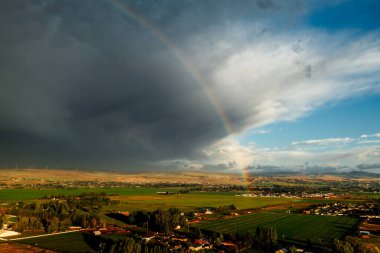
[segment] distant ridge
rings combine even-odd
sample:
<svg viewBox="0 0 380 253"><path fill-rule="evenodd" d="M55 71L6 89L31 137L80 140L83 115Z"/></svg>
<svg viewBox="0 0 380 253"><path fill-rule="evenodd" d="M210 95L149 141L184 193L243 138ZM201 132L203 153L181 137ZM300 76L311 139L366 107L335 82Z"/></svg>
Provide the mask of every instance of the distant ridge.
<svg viewBox="0 0 380 253"><path fill-rule="evenodd" d="M332 172L328 171L314 172L316 171L308 172L307 170L303 171L290 171L281 170L277 171L251 171L249 172L251 176L292 176L299 175L310 176L331 175L347 178L380 178L380 174L363 171L359 171L353 170L355 171L341 172Z"/></svg>

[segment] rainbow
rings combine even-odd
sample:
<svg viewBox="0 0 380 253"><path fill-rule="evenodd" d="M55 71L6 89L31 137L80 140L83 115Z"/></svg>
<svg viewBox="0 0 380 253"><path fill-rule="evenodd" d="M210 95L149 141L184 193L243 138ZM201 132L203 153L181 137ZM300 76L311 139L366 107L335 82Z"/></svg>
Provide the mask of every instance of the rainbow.
<svg viewBox="0 0 380 253"><path fill-rule="evenodd" d="M181 64L191 75L195 79L202 89L211 104L220 118L226 131L227 135L234 133L232 125L229 120L227 115L222 106L218 98L212 91L209 87L210 86L207 81L202 75L195 67L181 50L166 36L153 24L143 16L130 8L126 3L121 0L110 0L110 2L114 8L131 18L136 22L141 25L154 35L164 46L171 50Z"/></svg>
<svg viewBox="0 0 380 253"><path fill-rule="evenodd" d="M218 98L209 87L210 87L207 81L200 72L188 58L183 51L179 48L152 23L142 15L135 11L130 8L124 1L120 0L110 0L111 5L123 14L126 15L145 28L159 40L161 44L168 48L175 56L178 61L191 75L194 78L201 88L218 115L225 129L227 135L231 135L235 133L232 125L229 120L227 115ZM248 168L242 168L242 172L244 183L249 184L248 178L250 177Z"/></svg>

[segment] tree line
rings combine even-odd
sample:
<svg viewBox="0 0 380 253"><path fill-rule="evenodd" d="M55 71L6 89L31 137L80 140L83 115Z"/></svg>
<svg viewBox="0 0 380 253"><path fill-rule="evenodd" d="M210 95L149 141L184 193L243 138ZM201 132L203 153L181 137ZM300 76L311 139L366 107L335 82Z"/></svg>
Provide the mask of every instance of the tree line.
<svg viewBox="0 0 380 253"><path fill-rule="evenodd" d="M335 253L380 253L379 249L375 246L370 247L361 241L361 239L355 237L349 236L347 236L344 240L340 240L336 239L335 238L333 248Z"/></svg>
<svg viewBox="0 0 380 253"><path fill-rule="evenodd" d="M146 227L154 231L166 233L166 234L171 232L178 226L183 227L187 226L187 220L185 215L177 208L170 208L167 210L160 208L152 212L142 210L134 211L127 217L124 219L127 223L136 225L142 227Z"/></svg>
<svg viewBox="0 0 380 253"><path fill-rule="evenodd" d="M90 195L82 195L68 198L64 200L52 201L41 203L26 203L20 202L11 206L7 211L8 213L19 216L18 220L14 225L14 229L19 232L30 230L38 230L43 229L48 233L64 231L68 229L68 227L72 225L84 228L96 228L105 226L105 221L100 216L100 210L104 204L105 205L116 204L110 198L99 195L94 196Z"/></svg>
<svg viewBox="0 0 380 253"><path fill-rule="evenodd" d="M117 253L121 252L128 253L167 253L171 252L169 248L161 245L155 245L146 243L140 238L134 238L130 237L125 239L119 239L109 238L100 244L99 248L99 252L104 253ZM181 253L181 251L178 252Z"/></svg>

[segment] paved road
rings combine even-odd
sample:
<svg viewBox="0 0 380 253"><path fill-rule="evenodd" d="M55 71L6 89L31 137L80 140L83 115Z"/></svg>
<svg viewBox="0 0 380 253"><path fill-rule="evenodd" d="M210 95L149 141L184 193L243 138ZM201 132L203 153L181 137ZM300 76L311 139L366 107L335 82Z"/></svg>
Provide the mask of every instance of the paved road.
<svg viewBox="0 0 380 253"><path fill-rule="evenodd" d="M80 232L78 231L64 231L66 232L61 232L50 234L45 234L33 236L30 236L18 238L10 239L0 238L0 240L7 241L15 241L27 239L34 238L50 236L58 235L67 233Z"/></svg>

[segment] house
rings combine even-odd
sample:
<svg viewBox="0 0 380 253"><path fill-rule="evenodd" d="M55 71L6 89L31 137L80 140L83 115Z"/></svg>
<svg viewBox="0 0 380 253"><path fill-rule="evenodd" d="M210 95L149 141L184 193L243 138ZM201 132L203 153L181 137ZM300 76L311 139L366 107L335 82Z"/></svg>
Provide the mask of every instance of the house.
<svg viewBox="0 0 380 253"><path fill-rule="evenodd" d="M70 231L77 231L81 230L82 227L78 226L71 226L67 229Z"/></svg>
<svg viewBox="0 0 380 253"><path fill-rule="evenodd" d="M196 239L194 242L194 243L199 245L200 244L201 245L205 245L210 243L206 240L204 239Z"/></svg>
<svg viewBox="0 0 380 253"><path fill-rule="evenodd" d="M14 231L4 230L0 230L0 238L12 236L20 235L20 233Z"/></svg>
<svg viewBox="0 0 380 253"><path fill-rule="evenodd" d="M198 251L202 250L202 246L196 246L198 247L190 246L189 249L191 251Z"/></svg>
<svg viewBox="0 0 380 253"><path fill-rule="evenodd" d="M208 209L205 211L205 214L213 214L213 212Z"/></svg>
<svg viewBox="0 0 380 253"><path fill-rule="evenodd" d="M177 237L175 237L171 238L175 241L186 242L188 241L188 238L184 237L183 238Z"/></svg>
<svg viewBox="0 0 380 253"><path fill-rule="evenodd" d="M221 243L223 244L221 245L228 246L234 246L236 245L232 242L226 241Z"/></svg>
<svg viewBox="0 0 380 253"><path fill-rule="evenodd" d="M129 216L131 214L127 211L123 212L118 212L121 214L125 216Z"/></svg>
<svg viewBox="0 0 380 253"><path fill-rule="evenodd" d="M150 236L152 237L144 237L143 239L144 241L149 242L150 240L155 238L155 236Z"/></svg>
<svg viewBox="0 0 380 253"><path fill-rule="evenodd" d="M176 245L172 248L175 250L180 250L182 247L182 245Z"/></svg>

